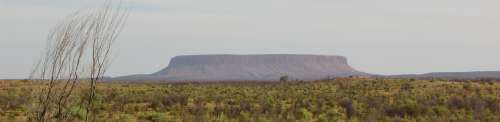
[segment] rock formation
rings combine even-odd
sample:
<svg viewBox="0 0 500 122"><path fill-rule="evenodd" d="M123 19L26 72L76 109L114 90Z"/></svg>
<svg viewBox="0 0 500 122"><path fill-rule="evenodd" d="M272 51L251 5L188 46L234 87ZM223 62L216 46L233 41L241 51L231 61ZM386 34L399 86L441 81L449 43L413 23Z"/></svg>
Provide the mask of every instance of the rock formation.
<svg viewBox="0 0 500 122"><path fill-rule="evenodd" d="M341 56L309 55L274 54L273 54L271 55L199 55L177 56L172 59L168 67L161 70L155 73L147 75L137 75L121 77L117 79L126 80L154 80L177 81L276 81L283 76L287 76L291 79L304 80L309 80L320 79L330 77L361 76L369 75L369 74L358 71L349 66L346 58Z"/></svg>

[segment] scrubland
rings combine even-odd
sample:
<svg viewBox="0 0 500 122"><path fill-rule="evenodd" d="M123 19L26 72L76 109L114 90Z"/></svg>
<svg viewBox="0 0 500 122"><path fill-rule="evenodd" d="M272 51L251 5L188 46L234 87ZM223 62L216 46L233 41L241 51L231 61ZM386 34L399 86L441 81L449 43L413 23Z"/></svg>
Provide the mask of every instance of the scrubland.
<svg viewBox="0 0 500 122"><path fill-rule="evenodd" d="M94 110L96 121L117 121L121 122L148 121L160 122L165 121L259 121L268 122L290 121L319 122L342 121L411 121L423 122L470 121L500 121L500 83L493 81L482 81L466 80L460 81L438 80L391 79L339 78L330 80L312 81L297 81L266 83L259 82L189 83L156 83L152 82L134 83L111 82L98 84L96 101ZM46 83L23 80L2 80L0 84L0 121L27 121L38 102L37 98L39 89L43 88ZM67 106L65 113L71 116L71 121L82 121L87 111L78 106ZM72 102L78 103L86 99L83 90L85 84L80 84L75 93L71 98Z"/></svg>

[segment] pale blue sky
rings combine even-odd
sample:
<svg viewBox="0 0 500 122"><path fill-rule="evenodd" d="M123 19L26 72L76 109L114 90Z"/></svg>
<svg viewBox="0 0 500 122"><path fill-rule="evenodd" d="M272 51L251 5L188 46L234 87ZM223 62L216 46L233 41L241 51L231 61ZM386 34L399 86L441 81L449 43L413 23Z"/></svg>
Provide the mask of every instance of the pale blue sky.
<svg viewBox="0 0 500 122"><path fill-rule="evenodd" d="M249 54L288 53L341 55L347 57L351 65L360 70L372 73L389 74L420 73L438 71L459 71L500 70L500 9L498 0L125 0L125 5L131 9L131 15L127 25L115 46L116 52L113 64L107 75L113 76L155 72L166 66L171 58L176 55L203 54ZM0 78L25 78L42 50L48 30L67 15L81 8L93 8L104 0L0 0Z"/></svg>

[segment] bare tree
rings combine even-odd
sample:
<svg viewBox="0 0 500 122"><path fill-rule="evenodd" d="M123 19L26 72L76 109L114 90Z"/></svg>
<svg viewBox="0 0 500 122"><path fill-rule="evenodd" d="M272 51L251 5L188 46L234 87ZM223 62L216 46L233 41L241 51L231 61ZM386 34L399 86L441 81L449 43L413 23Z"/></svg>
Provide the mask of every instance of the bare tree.
<svg viewBox="0 0 500 122"><path fill-rule="evenodd" d="M84 117L86 121L92 121L93 104L96 92L96 84L103 76L110 63L111 48L118 35L122 29L128 14L121 6L112 6L112 2L107 1L104 7L98 9L75 12L57 25L50 33L47 40L47 46L45 52L33 71L31 77L32 80L43 82L47 82L47 86L40 91L38 97L39 102L34 115L32 119L41 122L49 120L65 121L71 118L64 111L69 107L77 105L69 99L80 82L88 82L88 97L84 105L80 104L79 107L86 108L87 115Z"/></svg>

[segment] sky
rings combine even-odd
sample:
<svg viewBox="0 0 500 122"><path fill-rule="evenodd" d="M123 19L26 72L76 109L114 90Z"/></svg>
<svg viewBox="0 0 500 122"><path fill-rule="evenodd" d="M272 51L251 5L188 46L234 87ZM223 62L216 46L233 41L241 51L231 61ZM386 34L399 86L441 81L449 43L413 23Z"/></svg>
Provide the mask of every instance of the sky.
<svg viewBox="0 0 500 122"><path fill-rule="evenodd" d="M167 66L171 58L177 55L210 54L312 54L339 55L347 57L350 65L359 70L379 74L404 74L434 72L475 71L500 71L500 9L498 0L123 0L124 5L131 11L127 23L114 48L113 62L106 76L115 76L153 73ZM43 50L49 30L66 16L80 9L95 7L102 4L104 0L0 0L0 79L26 78Z"/></svg>

